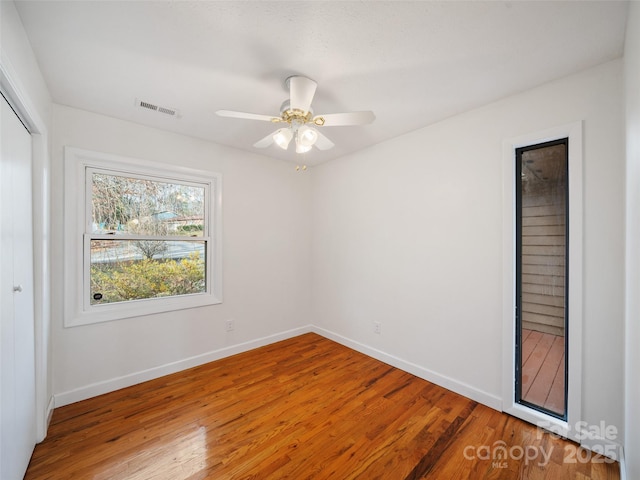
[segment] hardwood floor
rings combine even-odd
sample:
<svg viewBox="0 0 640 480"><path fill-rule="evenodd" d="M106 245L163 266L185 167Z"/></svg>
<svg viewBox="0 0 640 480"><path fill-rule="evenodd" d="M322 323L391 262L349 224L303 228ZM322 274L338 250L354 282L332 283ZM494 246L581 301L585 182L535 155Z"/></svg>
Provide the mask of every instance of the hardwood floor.
<svg viewBox="0 0 640 480"><path fill-rule="evenodd" d="M447 479L619 479L618 463L608 463L571 443L540 432L537 428L314 334L305 335L81 402L55 410L47 439L36 447L25 479L124 479L133 480L268 479Z"/></svg>

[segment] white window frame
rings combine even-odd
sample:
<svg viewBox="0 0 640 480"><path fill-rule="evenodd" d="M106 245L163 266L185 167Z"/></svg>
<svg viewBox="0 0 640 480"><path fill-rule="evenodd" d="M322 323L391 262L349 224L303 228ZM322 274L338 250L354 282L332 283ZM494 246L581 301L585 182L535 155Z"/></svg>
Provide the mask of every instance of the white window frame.
<svg viewBox="0 0 640 480"><path fill-rule="evenodd" d="M158 163L72 147L64 147L65 172L64 227L64 327L71 327L222 303L222 264L221 175L217 173ZM206 242L205 263L206 291L202 293L92 305L89 300L90 292L90 240L97 235L92 232L90 179L93 172L147 179L155 181L192 185L205 188L205 213L203 235L196 240ZM127 240L127 236L119 235L110 239ZM181 240L181 237L171 237L170 240Z"/></svg>
<svg viewBox="0 0 640 480"><path fill-rule="evenodd" d="M583 316L582 309L583 287L583 167L583 153L582 122L577 122L506 140L503 143L503 376L503 411L564 437L579 441L581 433L575 426L580 424L582 411L582 332ZM568 351L569 377L567 381L567 420L562 420L516 402L515 397L515 288L516 282L515 251L516 233L515 229L516 201L515 168L516 148L544 143L568 137L568 165L569 219L568 326L569 338Z"/></svg>

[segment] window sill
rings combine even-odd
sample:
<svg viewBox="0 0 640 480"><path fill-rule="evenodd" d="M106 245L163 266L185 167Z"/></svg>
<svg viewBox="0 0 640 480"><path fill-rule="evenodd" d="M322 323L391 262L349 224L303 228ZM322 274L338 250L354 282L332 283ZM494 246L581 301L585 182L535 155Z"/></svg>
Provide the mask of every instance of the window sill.
<svg viewBox="0 0 640 480"><path fill-rule="evenodd" d="M161 299L156 298L152 299L136 300L114 304L107 304L91 306L88 310L84 310L77 308L74 315L70 318L65 318L64 327L66 328L104 322L120 320L130 318L201 307L205 306L221 304L223 300L209 294L193 294L180 297L165 298Z"/></svg>

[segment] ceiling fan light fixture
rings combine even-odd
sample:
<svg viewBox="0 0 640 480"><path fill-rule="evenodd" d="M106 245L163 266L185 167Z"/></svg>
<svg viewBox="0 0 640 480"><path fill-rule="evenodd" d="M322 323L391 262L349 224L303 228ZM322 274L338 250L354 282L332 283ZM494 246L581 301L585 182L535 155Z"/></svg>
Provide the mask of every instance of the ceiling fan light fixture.
<svg viewBox="0 0 640 480"><path fill-rule="evenodd" d="M296 141L296 153L305 153L311 150L312 146L310 145L304 145L299 142L297 138Z"/></svg>
<svg viewBox="0 0 640 480"><path fill-rule="evenodd" d="M273 136L274 143L284 150L287 150L289 144L293 137L293 134L290 128L282 128L277 130Z"/></svg>
<svg viewBox="0 0 640 480"><path fill-rule="evenodd" d="M299 75L294 75L286 79L285 84L289 92L289 98L282 103L279 116L274 116L225 110L220 110L216 112L218 116L286 124L287 126L269 134L254 144L254 148L265 148L274 144L286 151L292 140L295 140L296 153L306 153L314 147L322 151L331 149L335 145L316 127L365 125L375 121L375 114L370 111L362 111L339 113L331 113L315 116L311 106L317 87L317 83L309 78Z"/></svg>
<svg viewBox="0 0 640 480"><path fill-rule="evenodd" d="M318 134L316 130L306 125L303 125L298 129L296 139L297 143L305 147L312 147L318 139Z"/></svg>

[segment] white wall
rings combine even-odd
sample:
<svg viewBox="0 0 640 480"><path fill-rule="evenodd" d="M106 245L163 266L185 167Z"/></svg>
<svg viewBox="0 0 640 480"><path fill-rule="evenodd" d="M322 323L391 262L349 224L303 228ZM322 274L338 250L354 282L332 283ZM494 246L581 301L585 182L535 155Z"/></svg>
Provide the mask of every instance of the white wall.
<svg viewBox="0 0 640 480"><path fill-rule="evenodd" d="M54 104L52 141L53 191L53 320L54 381L57 405L64 404L260 344L273 341L309 324L310 261L309 174L295 172L295 165L188 137ZM223 303L219 305L63 329L62 292L62 255L63 149L65 145L159 162L170 163L223 173ZM235 319L235 332L225 332L224 324L225 319Z"/></svg>
<svg viewBox="0 0 640 480"><path fill-rule="evenodd" d="M584 119L584 270L583 419L593 425L603 421L622 430L623 412L624 166L622 83L622 61L615 61L463 114L313 169L312 302L314 324L338 339L409 366L412 370L469 396L499 408L501 403L502 295L502 141ZM382 334L373 333L373 321L382 322Z"/></svg>
<svg viewBox="0 0 640 480"><path fill-rule="evenodd" d="M625 373L625 428L626 432L625 447L627 478L631 479L640 478L640 319L640 234L640 91L638 87L640 83L640 4L631 1L626 33L625 50L625 80L627 171L626 196L627 215L626 276L626 319L625 338L626 342Z"/></svg>
<svg viewBox="0 0 640 480"><path fill-rule="evenodd" d="M3 92L28 125L32 134L33 162L32 166L34 220L34 264L36 359L36 387L37 429L39 438L44 438L49 415L52 408L51 357L50 338L50 279L49 260L50 256L49 189L49 136L51 116L51 98L13 1L0 1L0 80Z"/></svg>
<svg viewBox="0 0 640 480"><path fill-rule="evenodd" d="M51 104L50 94L40 71L29 41L13 1L2 0L0 4L0 47L2 58L2 65L10 70L21 88L22 92L26 95L35 112L43 121L48 126L50 120Z"/></svg>

